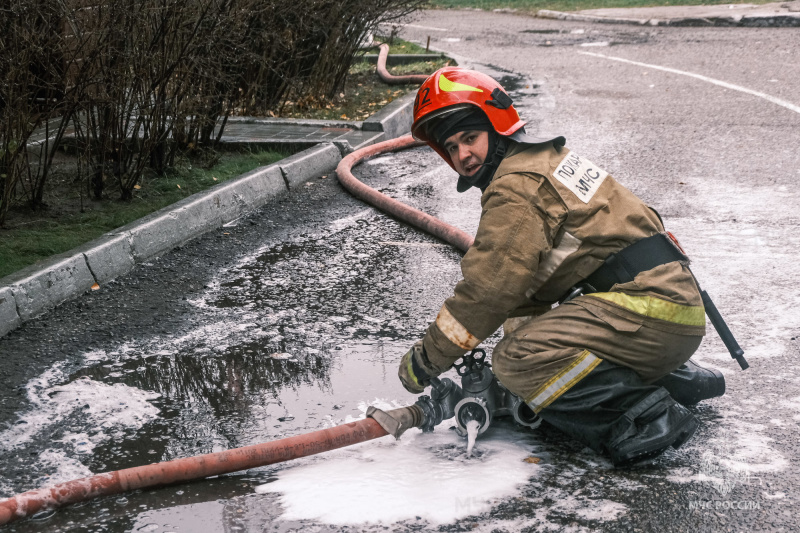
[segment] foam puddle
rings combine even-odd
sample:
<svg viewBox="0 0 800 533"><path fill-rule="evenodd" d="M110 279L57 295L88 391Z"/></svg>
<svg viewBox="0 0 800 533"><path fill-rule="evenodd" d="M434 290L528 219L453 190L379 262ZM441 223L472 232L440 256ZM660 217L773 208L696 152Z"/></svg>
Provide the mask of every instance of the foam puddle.
<svg viewBox="0 0 800 533"><path fill-rule="evenodd" d="M39 471L44 475L39 480L40 485L50 485L90 475L90 471L76 458L82 455L89 455L95 447L111 439L121 438L127 430L137 429L158 416L159 410L149 402L159 397L158 394L120 384L108 385L85 377L62 385L53 385L63 379L62 365L56 365L28 384L28 396L33 408L19 416L18 422L0 434L0 452L7 452L26 446L35 439L49 432L61 438L52 438L53 447L41 450L37 455L36 466L31 465L30 471ZM58 432L66 420L76 417L84 421L87 432ZM15 491L7 484L0 485L0 495L9 495Z"/></svg>
<svg viewBox="0 0 800 533"><path fill-rule="evenodd" d="M291 467L279 472L277 481L256 487L258 493L277 493L284 512L281 518L287 520L309 520L335 525L371 523L391 523L419 517L432 524L447 524L464 517L488 512L497 501L516 494L517 488L537 472L539 466L522 461L529 456L532 441L525 434L500 426L491 427L477 442L473 457L468 458L464 451L464 441L447 428L455 424L446 420L433 433L423 434L419 429L410 429L398 442L389 436L355 446L327 453L304 465Z"/></svg>
<svg viewBox="0 0 800 533"><path fill-rule="evenodd" d="M158 409L148 402L161 396L121 384L107 385L85 377L60 386L41 387L41 381L37 380L38 387L32 389L29 385L29 397L34 405L34 409L21 415L18 423L0 434L0 440L3 444L3 448L11 448L29 442L32 437L51 427L58 426L65 418L79 411L89 427L101 430L92 437L96 442L88 443L89 437L84 434L78 435L76 439L64 438L64 442L72 443L81 451L89 451L100 441L119 436L125 428L138 428L158 416Z"/></svg>

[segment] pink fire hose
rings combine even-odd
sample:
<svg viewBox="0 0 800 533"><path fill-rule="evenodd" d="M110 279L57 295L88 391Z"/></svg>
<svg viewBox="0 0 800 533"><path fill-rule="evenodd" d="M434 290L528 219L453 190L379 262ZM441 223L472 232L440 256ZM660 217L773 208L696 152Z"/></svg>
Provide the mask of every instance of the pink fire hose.
<svg viewBox="0 0 800 533"><path fill-rule="evenodd" d="M388 152L397 151L424 145L424 143L414 140L410 134L401 137L381 142L358 150L343 158L336 168L336 174L343 187L356 197L396 218L425 231L465 252L472 245L473 237L463 231L375 190L356 179L351 172L352 167L369 157Z"/></svg>

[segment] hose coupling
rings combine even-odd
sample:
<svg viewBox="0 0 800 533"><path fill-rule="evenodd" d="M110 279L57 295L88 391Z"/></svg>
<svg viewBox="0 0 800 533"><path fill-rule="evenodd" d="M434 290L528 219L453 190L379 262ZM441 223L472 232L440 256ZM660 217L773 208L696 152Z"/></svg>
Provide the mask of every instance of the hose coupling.
<svg viewBox="0 0 800 533"><path fill-rule="evenodd" d="M436 425L440 424L443 420L448 419L454 416L456 406L463 396L462 389L448 378L433 378L431 381L431 396L424 395L420 396L415 404L423 411L423 422L419 427L425 432L431 432Z"/></svg>
<svg viewBox="0 0 800 533"><path fill-rule="evenodd" d="M424 432L432 432L435 426L442 422L443 418L443 411L441 405L433 401L432 398L427 395L421 395L414 405L421 409L423 415L421 424L418 427Z"/></svg>

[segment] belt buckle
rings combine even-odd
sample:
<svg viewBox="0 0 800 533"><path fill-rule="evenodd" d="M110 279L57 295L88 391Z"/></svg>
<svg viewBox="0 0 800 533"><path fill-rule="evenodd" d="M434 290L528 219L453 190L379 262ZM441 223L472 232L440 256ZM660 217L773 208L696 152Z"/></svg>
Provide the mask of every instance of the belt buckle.
<svg viewBox="0 0 800 533"><path fill-rule="evenodd" d="M573 286L567 294L566 296L559 300L558 304L561 305L568 302L573 299L584 294L584 286Z"/></svg>
<svg viewBox="0 0 800 533"><path fill-rule="evenodd" d="M580 283L580 284L573 286L567 294L561 299L558 302L559 305L566 303L571 300L577 297L597 291L593 286L588 283Z"/></svg>

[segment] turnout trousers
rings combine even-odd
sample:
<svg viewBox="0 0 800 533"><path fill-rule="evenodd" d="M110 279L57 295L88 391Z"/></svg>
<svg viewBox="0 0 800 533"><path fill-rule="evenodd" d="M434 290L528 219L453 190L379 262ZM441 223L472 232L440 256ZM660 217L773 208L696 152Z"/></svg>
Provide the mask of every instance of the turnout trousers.
<svg viewBox="0 0 800 533"><path fill-rule="evenodd" d="M504 325L504 337L494 350L492 359L494 372L503 385L519 396L546 421L600 452L608 452L616 466L631 463L656 455L670 445L677 447L690 437L697 423L692 415L672 399L664 388L653 383L682 366L697 349L702 339L702 326L680 324L646 316L624 309L610 308L589 296L581 296L539 316L509 319Z"/></svg>

